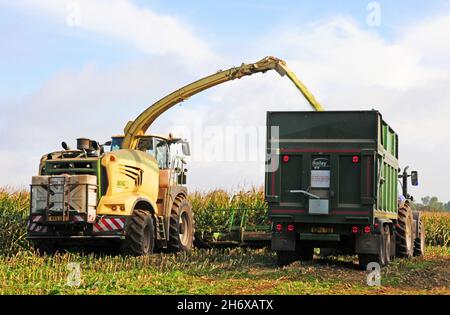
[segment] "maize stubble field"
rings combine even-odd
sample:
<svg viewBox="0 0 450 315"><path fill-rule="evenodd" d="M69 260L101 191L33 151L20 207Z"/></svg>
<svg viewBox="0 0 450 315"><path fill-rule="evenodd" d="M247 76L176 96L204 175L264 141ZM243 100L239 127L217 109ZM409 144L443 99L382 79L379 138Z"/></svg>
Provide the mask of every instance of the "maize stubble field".
<svg viewBox="0 0 450 315"><path fill-rule="evenodd" d="M450 294L450 213L428 212L424 214L427 237L426 257L409 259L397 259L381 271L381 286L367 286L366 279L368 272L358 270L357 256L315 257L313 262L302 263L298 262L283 268L277 268L274 253L267 249L235 248L195 249L191 252L174 254L159 253L146 257L134 257L96 253L84 254L73 252L60 253L53 256L40 256L31 249L25 238L26 218L28 214L29 196L26 191L13 191L9 189L0 189L0 294L378 294ZM195 214L197 228L225 225L229 217L229 209L247 207L264 212L263 192L256 189L250 192L241 193L231 200L229 194L220 190L204 193L192 193L190 198ZM70 286L67 281L71 273L68 263L80 263L81 273L80 286Z"/></svg>

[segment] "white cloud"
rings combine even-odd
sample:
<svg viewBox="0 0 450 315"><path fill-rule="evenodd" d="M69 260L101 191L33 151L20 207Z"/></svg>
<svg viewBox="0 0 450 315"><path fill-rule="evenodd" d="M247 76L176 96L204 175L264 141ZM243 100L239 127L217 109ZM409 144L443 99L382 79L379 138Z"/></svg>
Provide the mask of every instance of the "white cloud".
<svg viewBox="0 0 450 315"><path fill-rule="evenodd" d="M29 12L40 16L47 15L63 27L74 25L81 30L101 35L103 39L110 38L117 41L122 45L131 45L145 53L164 55L171 54L176 58L180 58L189 65L209 64L215 57L208 45L196 35L189 25L172 16L160 14L146 8L139 7L133 2L126 0L73 0L69 1L51 0L20 0L8 5L18 5Z"/></svg>
<svg viewBox="0 0 450 315"><path fill-rule="evenodd" d="M372 31L365 30L348 19L340 18L294 29L290 28L269 42L266 41L267 35L256 46L255 55L263 56L269 52L284 58L298 75L328 110L377 109L400 135L400 161L403 166L409 165L420 172L421 186L411 191L419 196L431 194L450 201L450 194L447 188L447 180L450 176L448 161L450 154L450 89L450 62L434 63L448 54L450 45L443 32L450 27L450 17L444 16L420 23L399 34L395 40L387 41ZM265 124L265 114L267 110L309 110L308 106L288 80L279 78L274 72L227 84L206 93L209 107L190 109L190 117L207 117L207 124L224 126L229 125L260 126ZM260 183L262 179L261 166L262 162L226 164L217 169L217 164L193 161L195 172L191 172L191 183L202 188L218 185L232 187L241 182ZM172 125L184 123L180 118L172 117L170 121Z"/></svg>
<svg viewBox="0 0 450 315"><path fill-rule="evenodd" d="M85 136L103 139L116 132L121 132L126 120L133 118L150 103L186 83L198 79L198 72L205 76L212 69L225 68L241 62L250 62L267 55L283 57L326 109L378 109L400 135L400 157L402 165L408 164L420 171L421 187L413 191L420 195L433 194L450 201L450 194L447 188L450 130L450 89L450 64L447 57L450 51L450 42L446 41L445 30L450 29L450 16L438 16L399 31L395 39L388 41L373 31L362 28L346 17L295 27L287 27L282 31L249 43L254 49L252 53L256 58L244 60L242 56L234 55L232 63L219 60L194 74L178 63L191 66L183 60L171 58L172 54L195 57L213 55L206 47L206 54L195 52L196 47L186 52L178 51L176 45L168 44L160 51L139 31L134 36L125 36L106 20L100 19L85 25L87 29L124 40L152 53L159 53L165 56L146 63L127 64L105 70L89 65L78 72L59 73L41 89L24 101L10 117L19 117L18 112L28 112L22 121L10 120L10 126L15 126L0 143L3 148L12 147L28 158L22 163L37 164L39 154L55 149L55 145L62 140ZM264 126L267 110L308 110L309 106L287 78L281 78L273 71L225 84L194 97L166 113L152 127L152 132L165 133L178 126L193 126L201 122L203 126ZM262 164L265 149L259 149L260 162L221 163L193 160L190 166L189 183L191 188L235 187L240 184L259 185L263 181ZM1 156L0 173L7 175L0 183L17 182L13 174L29 172L20 168L19 164L10 167ZM116 9L123 5L124 12L139 12L132 19L142 19L140 11L148 12L123 1L117 1ZM67 117L77 127L71 128L63 121L54 118ZM133 25L126 28L131 32L138 27ZM22 146L17 150L17 142Z"/></svg>
<svg viewBox="0 0 450 315"><path fill-rule="evenodd" d="M179 86L191 79L190 71L184 66L176 62L168 62L168 58L153 58L148 61L142 61L114 66L106 69L93 65L87 65L78 71L65 71L57 74L37 91L17 104L0 103L3 114L1 128L0 147L4 152L0 156L0 185L27 185L31 176L35 174L41 154L59 149L61 141L67 141L73 148L77 137L88 137L100 141L106 141L114 134L121 134L127 121L135 118L145 107L159 99L163 94L171 92L173 86ZM176 71L178 76L171 76Z"/></svg>

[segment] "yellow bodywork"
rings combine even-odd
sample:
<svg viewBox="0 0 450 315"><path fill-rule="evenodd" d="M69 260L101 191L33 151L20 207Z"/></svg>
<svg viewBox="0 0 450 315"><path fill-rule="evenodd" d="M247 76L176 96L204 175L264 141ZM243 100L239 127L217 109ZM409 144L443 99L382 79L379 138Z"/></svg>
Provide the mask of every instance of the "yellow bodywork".
<svg viewBox="0 0 450 315"><path fill-rule="evenodd" d="M154 157L142 151L122 149L108 153L102 158L101 163L106 169L108 180L108 187L106 193L100 200L97 210L97 215L131 215L135 205L138 201L143 201L147 202L157 211L156 201L158 196L159 182L159 170L158 165Z"/></svg>

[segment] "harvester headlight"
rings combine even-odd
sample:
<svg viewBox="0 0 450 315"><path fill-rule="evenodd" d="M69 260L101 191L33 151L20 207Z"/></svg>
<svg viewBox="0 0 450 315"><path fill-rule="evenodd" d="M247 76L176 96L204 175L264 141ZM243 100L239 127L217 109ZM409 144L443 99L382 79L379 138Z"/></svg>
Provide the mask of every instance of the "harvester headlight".
<svg viewBox="0 0 450 315"><path fill-rule="evenodd" d="M58 167L57 163L56 165L55 163L53 166L53 169L57 169Z"/></svg>
<svg viewBox="0 0 450 315"><path fill-rule="evenodd" d="M112 211L116 211L118 210L125 211L126 209L125 204L110 204L105 206L110 207Z"/></svg>
<svg viewBox="0 0 450 315"><path fill-rule="evenodd" d="M87 169L88 168L91 168L91 164L86 164Z"/></svg>
<svg viewBox="0 0 450 315"><path fill-rule="evenodd" d="M74 168L74 163L70 163L69 166L69 168Z"/></svg>

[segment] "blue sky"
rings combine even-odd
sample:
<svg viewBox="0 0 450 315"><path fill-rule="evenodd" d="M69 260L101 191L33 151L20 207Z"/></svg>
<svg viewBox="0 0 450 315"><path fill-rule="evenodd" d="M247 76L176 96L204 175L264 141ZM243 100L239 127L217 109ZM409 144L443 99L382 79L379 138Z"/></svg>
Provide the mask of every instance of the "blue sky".
<svg viewBox="0 0 450 315"><path fill-rule="evenodd" d="M127 47L96 35L79 32L68 27L64 28L58 27L62 21L48 21L46 16L28 12L21 8L7 7L0 11L0 24L1 46L9 48L0 50L0 66L3 74L0 78L0 98L14 100L33 92L56 72L62 69L76 69L87 63L109 64L121 62L134 58L146 57L145 55ZM151 9L158 13L172 15L187 23L215 48L232 55L238 55L236 48L244 46L247 39L254 37L261 38L266 33L272 35L273 29L294 25L302 25L335 16L348 16L364 27L370 28L366 23L368 1L355 0L339 1L328 0L316 1L301 1L297 0L285 1L249 0L214 1L208 0L187 1L179 0L164 1L160 0L134 1L139 7ZM383 25L375 30L386 39L396 35L397 29L421 19L449 9L449 2L442 0L425 1L421 0L408 0L404 1L378 1L382 8Z"/></svg>
<svg viewBox="0 0 450 315"><path fill-rule="evenodd" d="M0 185L27 185L41 154L56 149L59 142L81 136L104 138L121 131L126 121L132 119L149 104L182 85L215 71L270 55L285 59L327 109L379 109L400 135L401 152L405 162L423 172L419 196L434 193L443 199L450 200L445 178L450 176L448 169L438 170L430 165L428 152L445 149L434 163L446 164L450 153L449 101L450 67L449 56L450 1L432 0L377 1L381 9L381 26L373 27L366 24L368 1L357 0L337 1L302 1L232 0L228 1L138 0L24 0L12 1L0 0L0 133L0 174L8 174L0 178ZM264 126L265 110L284 110L307 109L305 101L299 99L295 89L274 73L227 84L197 96L165 114L155 126L155 131L168 132L174 127L187 127L192 131L199 125L227 126L231 125ZM241 163L223 163L193 159L190 185L194 188L205 189L219 186L230 187L262 184L261 160ZM74 4L81 8L81 24L75 28L67 24L69 6ZM68 128L61 116L77 122L77 128ZM214 182L204 182L212 172L217 176ZM420 121L420 128L409 121ZM257 150L262 157L264 150L262 146ZM417 142L423 143L418 153Z"/></svg>

